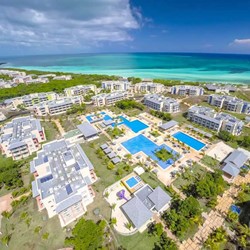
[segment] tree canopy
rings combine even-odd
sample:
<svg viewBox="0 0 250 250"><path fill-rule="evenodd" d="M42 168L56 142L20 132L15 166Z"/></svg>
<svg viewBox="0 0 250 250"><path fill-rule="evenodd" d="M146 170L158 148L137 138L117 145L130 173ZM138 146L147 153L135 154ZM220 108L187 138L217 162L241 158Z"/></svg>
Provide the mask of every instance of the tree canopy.
<svg viewBox="0 0 250 250"><path fill-rule="evenodd" d="M125 99L127 100L123 100L116 102L116 107L117 107L123 110L129 109L136 108L140 110L144 110L145 106L144 108L144 105L133 100Z"/></svg>
<svg viewBox="0 0 250 250"><path fill-rule="evenodd" d="M86 220L83 218L81 218L72 231L72 237L66 238L65 240L65 244L68 245L73 246L75 250L92 250L101 249L102 247L103 241L104 229L106 225L104 221L99 222L98 224L94 223L94 221L90 220Z"/></svg>

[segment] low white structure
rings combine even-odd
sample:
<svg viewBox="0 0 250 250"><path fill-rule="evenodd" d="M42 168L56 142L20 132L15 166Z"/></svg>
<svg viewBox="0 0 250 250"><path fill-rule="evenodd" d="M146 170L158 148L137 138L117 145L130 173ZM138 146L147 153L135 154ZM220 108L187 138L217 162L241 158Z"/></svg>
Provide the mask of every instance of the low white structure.
<svg viewBox="0 0 250 250"><path fill-rule="evenodd" d="M46 140L44 131L39 120L34 118L30 116L24 117L16 118L4 125L1 132L0 141L0 147L2 154L8 157L12 157L14 160L18 160L27 157L38 150L40 147L40 143Z"/></svg>
<svg viewBox="0 0 250 250"><path fill-rule="evenodd" d="M79 85L72 87L64 89L64 92L67 97L76 96L82 95L83 96L87 94L88 94L89 91L93 91L95 94L97 89L96 86L97 85L92 84L90 85Z"/></svg>
<svg viewBox="0 0 250 250"><path fill-rule="evenodd" d="M39 211L46 209L49 218L58 215L62 228L83 215L87 212L87 206L93 202L94 192L91 186L96 180L96 177L93 166L79 144L68 145L65 140L57 140L43 145L42 150L37 153L37 157L30 163L30 169L35 177L35 181L32 182L32 192L33 196L37 201Z"/></svg>
<svg viewBox="0 0 250 250"><path fill-rule="evenodd" d="M82 104L83 101L82 96L76 96L69 98L69 97L57 99L57 100L50 101L44 102L40 104L34 106L34 111L36 115L41 116L52 115L56 115L64 113L74 105L78 105Z"/></svg>
<svg viewBox="0 0 250 250"><path fill-rule="evenodd" d="M70 75L62 75L58 76L54 76L53 79L54 80L71 80L72 78L72 76Z"/></svg>

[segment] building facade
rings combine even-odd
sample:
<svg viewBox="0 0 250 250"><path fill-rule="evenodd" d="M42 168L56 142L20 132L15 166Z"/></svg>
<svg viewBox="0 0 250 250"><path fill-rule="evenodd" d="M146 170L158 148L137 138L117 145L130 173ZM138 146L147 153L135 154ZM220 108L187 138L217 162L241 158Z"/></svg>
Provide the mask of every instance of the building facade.
<svg viewBox="0 0 250 250"><path fill-rule="evenodd" d="M39 150L40 144L46 140L45 134L43 129L39 120L34 118L30 116L24 117L16 118L4 125L1 132L0 141L0 148L3 155L6 155L6 157L11 157L15 160L18 160L27 157L33 153Z"/></svg>
<svg viewBox="0 0 250 250"><path fill-rule="evenodd" d="M237 135L241 134L244 124L243 122L235 117L228 114L222 112L218 113L214 110L210 108L206 107L198 106L192 106L188 111L188 113L187 118L193 122L218 132L221 131L226 131L232 134L233 135Z"/></svg>
<svg viewBox="0 0 250 250"><path fill-rule="evenodd" d="M197 86L181 85L176 85L178 86L173 86L171 89L171 94L185 96L185 95L194 96L199 96L204 94L204 88Z"/></svg>
<svg viewBox="0 0 250 250"><path fill-rule="evenodd" d="M69 98L70 97L61 98L56 100L44 102L40 104L34 106L34 113L39 116L44 116L49 115L53 116L54 115L58 115L64 113L74 105L81 105L83 101L82 96L76 96Z"/></svg>
<svg viewBox="0 0 250 250"><path fill-rule="evenodd" d="M49 219L58 215L62 228L83 215L87 212L87 206L92 203L95 195L91 185L97 180L93 166L79 144L69 144L63 139L61 140L57 140L43 145L42 150L37 153L37 157L30 163L30 170L34 175L35 179L32 183L32 189L33 197L36 199L39 211L46 209Z"/></svg>
<svg viewBox="0 0 250 250"><path fill-rule="evenodd" d="M180 108L179 102L176 100L172 98L167 97L163 97L156 94L150 94L144 96L144 105L145 105L150 108L155 110L164 112L173 113L179 112Z"/></svg>
<svg viewBox="0 0 250 250"><path fill-rule="evenodd" d="M208 98L208 103L213 106L233 112L250 114L250 103L238 98L230 96L220 95L210 95Z"/></svg>
<svg viewBox="0 0 250 250"><path fill-rule="evenodd" d="M112 105L119 101L123 100L128 98L128 92L124 91L116 91L118 92L106 93L102 93L92 97L92 101L94 105L99 106Z"/></svg>
<svg viewBox="0 0 250 250"><path fill-rule="evenodd" d="M94 91L92 92L96 93L96 85L92 84L90 85L79 85L72 87L64 89L64 92L67 97L75 96L79 96L82 95L82 96L86 95L89 91Z"/></svg>
<svg viewBox="0 0 250 250"><path fill-rule="evenodd" d="M113 81L103 81L102 84L102 88L108 90L112 91L110 92L117 91L129 91L131 87L131 83L126 79L121 79L123 80Z"/></svg>

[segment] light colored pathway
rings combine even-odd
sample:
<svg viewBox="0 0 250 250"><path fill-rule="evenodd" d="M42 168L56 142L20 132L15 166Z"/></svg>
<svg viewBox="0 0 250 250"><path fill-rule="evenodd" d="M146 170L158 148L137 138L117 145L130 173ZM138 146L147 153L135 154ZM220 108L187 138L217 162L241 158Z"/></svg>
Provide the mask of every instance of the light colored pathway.
<svg viewBox="0 0 250 250"><path fill-rule="evenodd" d="M60 122L58 119L53 119L52 121L55 123L61 135L64 135L65 133L65 131Z"/></svg>
<svg viewBox="0 0 250 250"><path fill-rule="evenodd" d="M239 191L241 190L240 185L244 183L250 183L250 173L248 173L245 177L241 177L241 176L236 177L233 183L229 189L225 191L223 195L218 197L218 204L215 209L211 211L202 226L199 227L199 229L192 239L188 239L188 240L183 242L180 247L180 250L197 250L202 248L202 244L215 229L223 225L227 213L231 205L232 205L236 198Z"/></svg>

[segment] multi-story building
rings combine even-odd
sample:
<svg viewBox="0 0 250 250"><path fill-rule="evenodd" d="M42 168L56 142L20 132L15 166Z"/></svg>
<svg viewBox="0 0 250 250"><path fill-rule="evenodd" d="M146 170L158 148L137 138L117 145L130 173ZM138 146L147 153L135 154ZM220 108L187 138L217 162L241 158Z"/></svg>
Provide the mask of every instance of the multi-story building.
<svg viewBox="0 0 250 250"><path fill-rule="evenodd" d="M49 81L49 79L47 78L37 77L39 78L33 78L30 80L28 80L24 83L28 84L39 83L48 83Z"/></svg>
<svg viewBox="0 0 250 250"><path fill-rule="evenodd" d="M0 139L0 148L3 154L8 157L12 157L14 160L18 160L27 157L40 148L40 143L46 140L44 131L39 120L29 116L26 117L22 117L13 119L12 121L7 123L2 129Z"/></svg>
<svg viewBox="0 0 250 250"><path fill-rule="evenodd" d="M180 106L178 101L172 98L161 96L160 96L156 94L149 94L144 96L144 104L148 107L152 109L164 112L173 113L179 112Z"/></svg>
<svg viewBox="0 0 250 250"><path fill-rule="evenodd" d="M222 108L229 111L233 112L250 114L250 103L242 100L238 98L230 96L214 95L210 95L208 98L208 103L213 106L215 106L219 108Z"/></svg>
<svg viewBox="0 0 250 250"><path fill-rule="evenodd" d="M53 80L71 80L72 78L72 76L70 75L59 75L61 76L57 76L53 77Z"/></svg>
<svg viewBox="0 0 250 250"><path fill-rule="evenodd" d="M92 92L96 93L96 85L92 84L90 85L79 85L72 87L64 89L64 91L65 95L69 97L74 96L78 96L82 95L82 96L86 95L89 91L94 91Z"/></svg>
<svg viewBox="0 0 250 250"><path fill-rule="evenodd" d="M58 95L54 92L45 92L43 93L35 93L27 95L20 97L13 98L5 100L4 103L7 106L5 107L16 108L19 106L17 105L22 105L27 108L32 108L36 105L42 103L46 101L56 100L58 97Z"/></svg>
<svg viewBox="0 0 250 250"><path fill-rule="evenodd" d="M26 72L18 71L11 70L1 69L0 72L0 74L5 75L9 75L7 76L11 77L15 78L13 77L24 76L22 77L26 76Z"/></svg>
<svg viewBox="0 0 250 250"><path fill-rule="evenodd" d="M16 84L25 83L29 81L32 81L32 77L29 75L25 76L18 76L14 78L13 77L13 82Z"/></svg>
<svg viewBox="0 0 250 250"><path fill-rule="evenodd" d="M74 96L70 98L68 97L67 97L55 100L44 102L40 104L34 106L34 111L36 115L41 116L52 115L56 115L64 113L74 105L78 105L82 104L82 96Z"/></svg>
<svg viewBox="0 0 250 250"><path fill-rule="evenodd" d="M165 89L164 85L159 83L155 83L151 81L147 81L143 82L137 83L136 84L132 86L132 91L135 93L146 93L144 94L151 93L161 93L165 91Z"/></svg>
<svg viewBox="0 0 250 250"><path fill-rule="evenodd" d="M91 202L92 204L95 194L91 186L97 179L94 170L93 166L79 144L68 144L64 139L53 141L43 145L42 149L37 153L37 157L30 163L30 171L34 174L35 179L32 183L32 193L37 202L39 211L46 209L49 217L50 218L58 215L62 228L83 215L87 212L87 207Z"/></svg>
<svg viewBox="0 0 250 250"><path fill-rule="evenodd" d="M103 81L102 84L102 88L107 90L114 91L129 91L131 87L131 83L126 79L122 79L124 80L112 81Z"/></svg>
<svg viewBox="0 0 250 250"><path fill-rule="evenodd" d="M232 134L233 135L239 135L242 131L244 124L243 122L235 117L225 113L220 112L220 113L214 112L216 111L212 109L207 107L197 106L193 106L188 110L188 114L187 118L193 122L194 122L200 125L216 131L218 132L221 131L226 131Z"/></svg>
<svg viewBox="0 0 250 250"><path fill-rule="evenodd" d="M214 91L216 93L225 93L234 92L238 89L234 86L229 84L230 85L224 85L226 86L214 84L207 84L206 87L208 91Z"/></svg>
<svg viewBox="0 0 250 250"><path fill-rule="evenodd" d="M97 106L111 105L116 103L118 101L123 100L128 98L128 93L124 91L116 91L118 92L106 93L102 93L92 97L92 99L93 103Z"/></svg>
<svg viewBox="0 0 250 250"><path fill-rule="evenodd" d="M178 86L173 86L171 89L171 94L179 95L183 96L187 95L192 96L199 96L204 94L204 89L201 87L197 86L181 85L176 85Z"/></svg>

